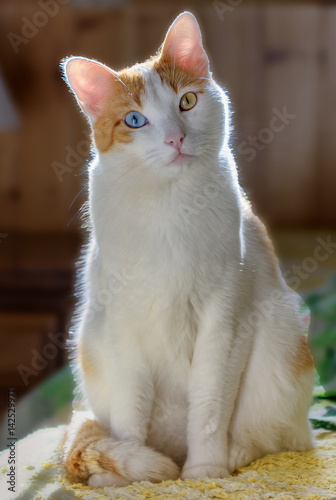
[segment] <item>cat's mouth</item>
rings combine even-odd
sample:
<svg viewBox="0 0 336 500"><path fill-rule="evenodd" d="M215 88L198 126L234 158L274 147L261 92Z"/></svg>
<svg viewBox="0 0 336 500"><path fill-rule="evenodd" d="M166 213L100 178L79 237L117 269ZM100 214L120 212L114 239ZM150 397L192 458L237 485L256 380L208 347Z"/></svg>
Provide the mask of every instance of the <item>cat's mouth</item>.
<svg viewBox="0 0 336 500"><path fill-rule="evenodd" d="M175 166L185 164L186 162L190 162L192 155L186 154L179 151L172 161L171 161L167 164L168 166L173 165Z"/></svg>

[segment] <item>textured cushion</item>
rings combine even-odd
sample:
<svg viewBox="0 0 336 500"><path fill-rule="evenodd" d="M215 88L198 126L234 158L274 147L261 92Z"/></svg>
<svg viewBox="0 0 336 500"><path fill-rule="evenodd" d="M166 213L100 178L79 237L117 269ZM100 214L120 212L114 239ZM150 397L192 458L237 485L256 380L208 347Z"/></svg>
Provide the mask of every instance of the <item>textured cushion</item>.
<svg viewBox="0 0 336 500"><path fill-rule="evenodd" d="M66 475L61 461L60 446L64 425L40 430L17 442L16 447L16 493L7 495L8 450L0 454L0 482L1 499L12 498L27 500L69 500L74 498L95 499L156 499L232 499L236 500L247 499L307 499L312 500L331 499L336 493L336 433L322 429L314 431L316 439L316 449L306 452L288 452L265 457L240 470L237 474L226 479L194 481L169 481L158 484L143 482L124 488L115 488L93 489L83 484L79 484Z"/></svg>

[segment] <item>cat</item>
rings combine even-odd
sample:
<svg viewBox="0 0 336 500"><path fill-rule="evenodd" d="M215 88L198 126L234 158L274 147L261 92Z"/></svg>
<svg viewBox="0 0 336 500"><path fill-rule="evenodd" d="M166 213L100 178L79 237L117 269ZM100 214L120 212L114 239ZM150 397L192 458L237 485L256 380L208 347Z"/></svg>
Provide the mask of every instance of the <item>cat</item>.
<svg viewBox="0 0 336 500"><path fill-rule="evenodd" d="M286 285L264 226L254 214L239 184L235 162L229 146L230 114L227 95L213 80L198 24L192 13L183 12L172 24L157 55L145 62L116 72L96 61L72 56L63 62L65 79L91 124L96 155L89 168L89 200L90 238L85 252L81 278L81 300L71 337L74 353L73 366L78 386L87 404L88 412L75 412L64 436L63 449L65 467L69 473L93 487L122 486L141 480L159 481L173 479L225 478L237 469L264 455L289 450L305 450L314 446L307 414L311 402L314 368L301 319L298 296Z"/></svg>

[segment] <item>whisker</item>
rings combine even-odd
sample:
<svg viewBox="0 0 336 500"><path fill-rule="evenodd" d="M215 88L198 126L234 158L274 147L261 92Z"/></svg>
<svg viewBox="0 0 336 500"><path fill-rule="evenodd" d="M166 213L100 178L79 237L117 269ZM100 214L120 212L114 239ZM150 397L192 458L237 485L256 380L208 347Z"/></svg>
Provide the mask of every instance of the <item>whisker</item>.
<svg viewBox="0 0 336 500"><path fill-rule="evenodd" d="M118 81L123 85L124 85L126 89L127 89L130 96L134 99L133 93L131 91L127 85L114 73L113 74Z"/></svg>
<svg viewBox="0 0 336 500"><path fill-rule="evenodd" d="M84 212L86 203L85 201L82 206L78 209L74 215L67 224L67 228L74 222L80 218Z"/></svg>
<svg viewBox="0 0 336 500"><path fill-rule="evenodd" d="M87 190L87 186L84 186L77 194L72 201L68 209L68 211L70 211L73 205L77 199L83 192L85 190Z"/></svg>
<svg viewBox="0 0 336 500"><path fill-rule="evenodd" d="M212 81L212 79L211 78L198 76L198 79L204 79L202 80Z"/></svg>

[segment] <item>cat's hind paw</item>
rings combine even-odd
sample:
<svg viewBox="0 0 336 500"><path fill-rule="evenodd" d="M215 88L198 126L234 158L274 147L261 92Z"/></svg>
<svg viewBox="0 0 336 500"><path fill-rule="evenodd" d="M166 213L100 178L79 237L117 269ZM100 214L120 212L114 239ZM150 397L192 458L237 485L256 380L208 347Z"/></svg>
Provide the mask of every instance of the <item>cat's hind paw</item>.
<svg viewBox="0 0 336 500"><path fill-rule="evenodd" d="M209 465L203 464L205 465L200 465L192 467L183 468L181 476L182 480L188 479L195 480L205 478L213 478L215 479L228 477L229 475L228 468L214 465Z"/></svg>

